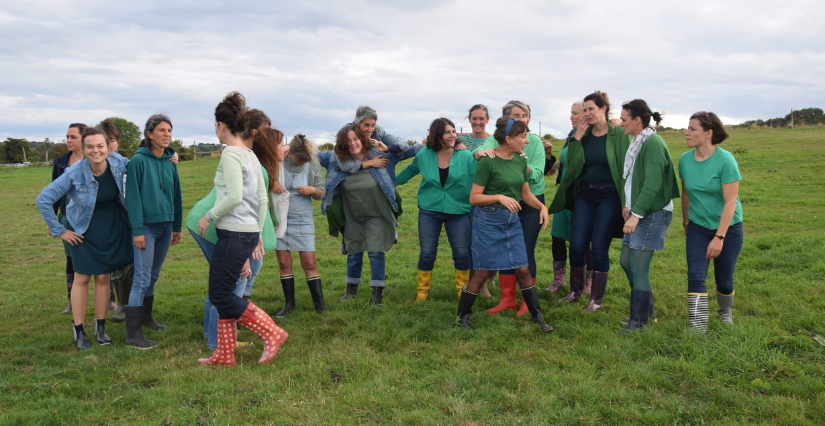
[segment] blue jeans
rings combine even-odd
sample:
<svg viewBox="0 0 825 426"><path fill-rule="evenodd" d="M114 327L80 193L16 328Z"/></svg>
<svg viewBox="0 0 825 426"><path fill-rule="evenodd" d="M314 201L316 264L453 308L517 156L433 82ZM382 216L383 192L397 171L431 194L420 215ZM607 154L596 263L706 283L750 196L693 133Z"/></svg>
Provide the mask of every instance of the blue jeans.
<svg viewBox="0 0 825 426"><path fill-rule="evenodd" d="M710 260L705 258L708 246L716 234L716 230L709 230L690 221L686 233L686 252L688 272L688 292L693 293L708 293L705 284ZM733 280L736 263L743 244L743 224L740 222L729 227L724 239L722 251L717 258L713 259L715 279L717 292L724 295L731 295L734 291L734 284Z"/></svg>
<svg viewBox="0 0 825 426"><path fill-rule="evenodd" d="M542 224L539 223L540 215L540 211L528 205L522 200L520 203L521 209L518 214L521 223L526 249L529 270L532 277L535 278L537 269L535 258L535 248L537 244L538 237L541 231ZM515 274L514 270L507 270L505 271L500 271L500 274ZM539 201L544 204L545 199L543 194L536 196Z"/></svg>
<svg viewBox="0 0 825 426"><path fill-rule="evenodd" d="M204 302L204 311L203 330L204 338L208 339L207 346L210 349L217 349L217 328L218 312L207 295ZM245 295L245 289L251 287L250 283L254 282L255 278L262 268L263 258L256 260L249 256L250 264L252 276L248 279L244 278L238 278L234 292L235 295L241 297ZM211 263L211 259L216 245L208 241L195 232L190 229L188 230L201 249L207 261Z"/></svg>
<svg viewBox="0 0 825 426"><path fill-rule="evenodd" d="M235 293L243 266L258 244L259 232L239 232L216 229L218 240L215 247L210 264L209 277L209 299L217 310L220 319L238 319L247 308L248 303Z"/></svg>
<svg viewBox="0 0 825 426"><path fill-rule="evenodd" d="M470 241L471 237L470 220L467 214L450 214L434 211L419 209L418 227L420 250L418 265L418 270L425 271L433 271L442 225L445 229L452 253L455 269L465 271L470 269Z"/></svg>
<svg viewBox="0 0 825 426"><path fill-rule="evenodd" d="M161 269L170 245L172 232L172 222L163 222L159 223L144 224L145 249L141 250L133 245L134 257L134 279L128 302L128 306L142 306L144 297L153 296L155 284L158 280Z"/></svg>
<svg viewBox="0 0 825 426"><path fill-rule="evenodd" d="M385 270L386 264L384 252L369 252L368 255L370 262L371 276L370 287L385 287ZM347 258L347 269L346 284L360 284L361 280L361 274L363 266L363 252L355 254L349 254Z"/></svg>
<svg viewBox="0 0 825 426"><path fill-rule="evenodd" d="M591 186L583 184L575 203L572 217L570 241L570 267L584 267L586 263L586 253L589 244L592 254L594 271L609 272L609 257L608 250L614 234L620 230L623 222L621 212L621 201L615 185L611 183Z"/></svg>

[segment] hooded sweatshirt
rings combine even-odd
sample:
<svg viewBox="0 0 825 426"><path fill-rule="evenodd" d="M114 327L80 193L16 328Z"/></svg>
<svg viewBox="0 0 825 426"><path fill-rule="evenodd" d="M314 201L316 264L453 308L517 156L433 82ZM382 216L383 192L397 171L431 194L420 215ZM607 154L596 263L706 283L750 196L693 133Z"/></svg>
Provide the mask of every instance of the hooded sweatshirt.
<svg viewBox="0 0 825 426"><path fill-rule="evenodd" d="M144 235L144 224L173 222L173 232L181 232L182 222L182 201L181 190L177 166L169 160L176 152L168 146L161 157L156 156L148 147L140 147L128 165L126 183L126 205L134 236Z"/></svg>

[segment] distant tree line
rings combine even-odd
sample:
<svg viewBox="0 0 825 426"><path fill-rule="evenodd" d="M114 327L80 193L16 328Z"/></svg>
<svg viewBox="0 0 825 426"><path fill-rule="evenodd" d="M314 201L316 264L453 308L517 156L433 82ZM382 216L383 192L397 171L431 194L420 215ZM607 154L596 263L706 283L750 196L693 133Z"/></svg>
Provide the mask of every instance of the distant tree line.
<svg viewBox="0 0 825 426"><path fill-rule="evenodd" d="M820 108L803 108L805 109L795 110L783 117L779 117L766 120L759 119L746 121L741 124L730 127L745 128L774 127L790 127L792 123L795 126L814 126L825 125L825 112Z"/></svg>

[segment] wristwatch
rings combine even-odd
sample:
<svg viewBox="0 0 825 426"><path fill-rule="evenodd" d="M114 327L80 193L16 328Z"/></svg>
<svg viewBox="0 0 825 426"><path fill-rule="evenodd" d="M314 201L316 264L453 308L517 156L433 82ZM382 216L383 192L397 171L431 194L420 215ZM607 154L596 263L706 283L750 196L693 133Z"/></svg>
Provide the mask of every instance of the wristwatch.
<svg viewBox="0 0 825 426"><path fill-rule="evenodd" d="M721 240L724 240L725 237L721 235L717 235L719 234L715 235L715 237Z"/></svg>

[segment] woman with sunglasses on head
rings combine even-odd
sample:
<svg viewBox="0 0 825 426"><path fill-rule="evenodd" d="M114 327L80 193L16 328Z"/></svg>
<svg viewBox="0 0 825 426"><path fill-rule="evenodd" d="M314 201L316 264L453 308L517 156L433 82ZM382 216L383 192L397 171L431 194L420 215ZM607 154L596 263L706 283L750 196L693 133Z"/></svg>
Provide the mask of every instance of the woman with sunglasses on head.
<svg viewBox="0 0 825 426"><path fill-rule="evenodd" d="M528 182L531 193L538 199L540 204L544 207L544 193L545 187L544 168L546 163L544 146L540 138L534 134L527 133L527 145L517 154L526 156L528 175ZM539 220L540 216L540 210L521 200L518 213L523 231L530 275L535 284L537 270L535 258L535 249L541 229ZM501 301L496 307L487 310L488 313L495 314L504 309L515 309L519 307L516 298L516 286L517 278L513 270L503 270L498 272L501 291ZM513 100L502 106L502 116L512 118L529 126L531 110L528 105L521 101ZM473 154L477 160L484 156L494 158L501 142L492 136ZM516 315L523 316L528 312L527 302L522 299L522 304Z"/></svg>
<svg viewBox="0 0 825 426"><path fill-rule="evenodd" d="M621 127L614 127L609 120L609 100L606 93L597 91L583 98L584 117L580 120L573 139L569 143L564 165L566 170L549 209L554 214L565 209L572 210L570 241L570 293L558 302L574 302L584 293L586 274L586 252L589 245L591 249L594 269L590 301L583 311L594 312L601 306L607 285L609 266L609 247L612 239L622 237L622 207L624 203L622 168L630 140Z"/></svg>
<svg viewBox="0 0 825 426"><path fill-rule="evenodd" d="M529 128L526 123L507 116L497 119L494 136L499 145L493 152L493 157L482 156L476 168L469 202L475 206L472 234L473 248L473 272L469 283L464 289L459 301L457 322L467 329L476 328L468 321L478 292L490 271L513 270L525 302L534 322L546 332L554 330L543 319L534 282L531 276L522 228L524 221L516 214L520 211L522 202L539 211L537 222L546 229L548 218L547 209L532 192L529 184L530 173L526 159L520 155L528 143Z"/></svg>
<svg viewBox="0 0 825 426"><path fill-rule="evenodd" d="M52 183L63 174L65 170L83 158L81 139L81 135L87 126L82 123L71 123L66 134L66 143L68 152L55 158L53 162ZM62 314L72 314L71 292L74 280L74 272L71 255L71 245L63 240L64 253L66 258L66 264L65 268L68 305ZM68 195L54 202L53 209L54 213L61 226L66 227L68 226L65 209L69 201ZM47 230L51 235L51 230Z"/></svg>
<svg viewBox="0 0 825 426"><path fill-rule="evenodd" d="M287 227L283 237L278 239L277 250L280 278L285 297L285 306L275 315L282 318L295 307L295 280L293 270L293 263L291 251L298 251L301 265L304 272L316 312L321 313L326 312L320 276L315 257L315 227L312 201L322 199L324 192L324 182L323 173L317 157L314 143L302 134L296 134L290 142L288 155L283 162L284 174L284 189L290 192L287 222L279 225Z"/></svg>
<svg viewBox="0 0 825 426"><path fill-rule="evenodd" d="M264 348L259 363L264 365L274 358L280 346L289 335L281 328L261 309L250 300L245 300L234 293L238 279L241 275L250 255L259 245L259 239L265 225L267 211L269 207L267 188L258 158L245 144L242 137L247 121L246 117L247 111L245 99L239 92L230 92L215 108L215 133L221 143L225 145L214 180L217 195L214 207L205 213L198 223L198 231L203 238L208 227L214 222L218 239L210 262L209 285L209 299L219 313L217 337L218 346L211 358L201 358L198 362L210 365L234 366L238 322L264 339ZM266 127L260 127L256 133L256 139L277 140L280 132Z"/></svg>
<svg viewBox="0 0 825 426"><path fill-rule="evenodd" d="M622 105L621 120L625 134L633 138L626 154L623 169L625 203L622 214L625 221L620 262L631 286L630 313L627 326L623 331L643 330L650 318L655 320L650 274L650 265L654 253L664 249L666 231L672 220L673 198L680 196L673 162L666 144L651 125L651 119L658 125L662 118L660 113L652 112L644 100L636 99Z"/></svg>
<svg viewBox="0 0 825 426"><path fill-rule="evenodd" d="M454 123L447 118L437 118L430 126L425 147L420 150L413 160L397 177L397 183L401 186L420 173L422 178L417 195L419 210L418 229L420 248L417 271L417 301L424 301L428 298L441 230L445 228L452 253L455 271L454 277L455 287L459 298L463 287L468 283L471 265L470 258L470 222L469 215L471 208L469 199L476 163L468 150L454 150L457 138Z"/></svg>
<svg viewBox="0 0 825 426"><path fill-rule="evenodd" d="M717 146L729 137L718 116L712 112L698 112L691 116L685 135L688 148L693 148L680 156L679 175L682 182L681 200L683 225L685 229L688 273L688 299L690 328L703 334L708 330L708 296L705 284L710 260L713 259L718 304L719 308L717 312L720 321L725 324L733 324L732 306L734 299L734 272L743 241L743 211L738 195L741 177L737 161L730 152Z"/></svg>
<svg viewBox="0 0 825 426"><path fill-rule="evenodd" d="M43 190L37 198L37 205L53 236L58 236L70 245L75 276L72 294L74 338L77 349L87 349L91 346L86 334L84 324L89 292L89 282L94 275L95 336L100 345L109 345L111 340L105 331L105 317L110 298L110 273L132 262L131 235L128 222L123 213L124 202L123 179L129 160L108 155L108 140L104 132L96 128L85 128L81 138L83 158ZM52 205L68 195L70 200L65 208L67 226L61 225L54 213Z"/></svg>

